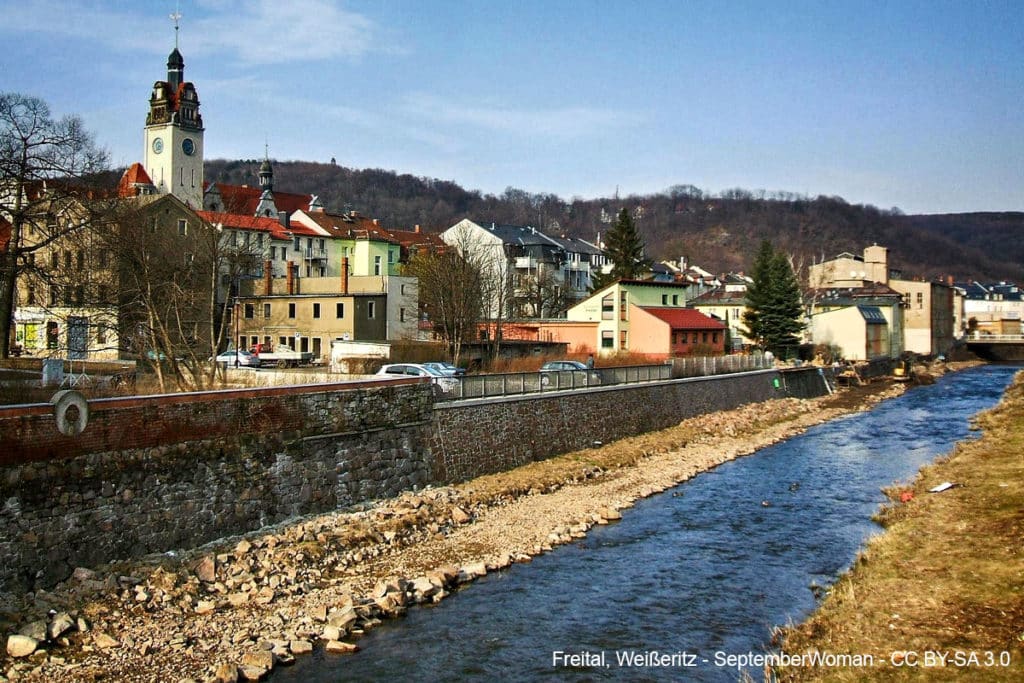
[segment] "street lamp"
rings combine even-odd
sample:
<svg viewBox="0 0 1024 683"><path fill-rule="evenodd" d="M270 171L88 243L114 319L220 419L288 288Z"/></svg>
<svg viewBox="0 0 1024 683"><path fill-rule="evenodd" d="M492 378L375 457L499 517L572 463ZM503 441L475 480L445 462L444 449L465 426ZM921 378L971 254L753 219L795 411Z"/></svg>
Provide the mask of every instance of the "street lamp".
<svg viewBox="0 0 1024 683"><path fill-rule="evenodd" d="M234 318L234 341L235 353L234 366L237 370L239 366L239 306L240 306L238 297L236 296L234 300L233 314Z"/></svg>

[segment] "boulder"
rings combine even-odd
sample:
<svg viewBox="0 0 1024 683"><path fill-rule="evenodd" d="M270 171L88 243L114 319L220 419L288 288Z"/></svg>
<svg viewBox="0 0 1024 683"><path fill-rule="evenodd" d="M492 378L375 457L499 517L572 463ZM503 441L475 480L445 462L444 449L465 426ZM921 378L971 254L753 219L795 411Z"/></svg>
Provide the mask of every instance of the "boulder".
<svg viewBox="0 0 1024 683"><path fill-rule="evenodd" d="M206 679L206 683L237 683L239 675L238 668L235 664L226 662L217 666L212 676Z"/></svg>
<svg viewBox="0 0 1024 683"><path fill-rule="evenodd" d="M313 646L311 642L307 640L292 640L289 644L289 649L291 653L297 655L308 654L312 652Z"/></svg>
<svg viewBox="0 0 1024 683"><path fill-rule="evenodd" d="M204 583L212 583L216 581L216 564L215 559L211 556L205 556L195 565L194 572L197 578Z"/></svg>
<svg viewBox="0 0 1024 683"><path fill-rule="evenodd" d="M25 624L18 632L18 634L31 638L37 641L44 641L47 637L47 622L44 620L38 620Z"/></svg>
<svg viewBox="0 0 1024 683"><path fill-rule="evenodd" d="M51 640L55 640L74 628L75 628L75 622L67 612L60 612L53 617L48 627L48 635Z"/></svg>
<svg viewBox="0 0 1024 683"><path fill-rule="evenodd" d="M36 651L39 641L36 639L25 635L15 634L8 637L6 648L7 654L13 658L20 658L29 656Z"/></svg>
<svg viewBox="0 0 1024 683"><path fill-rule="evenodd" d="M471 521L470 515L459 506L454 506L451 513L452 521L456 524L465 524Z"/></svg>
<svg viewBox="0 0 1024 683"><path fill-rule="evenodd" d="M350 606L331 611L328 615L326 620L328 624L342 630L346 630L357 621L358 616L354 608Z"/></svg>
<svg viewBox="0 0 1024 683"><path fill-rule="evenodd" d="M118 641L104 633L97 633L94 638L94 641L97 646L103 649L108 649L120 646Z"/></svg>
<svg viewBox="0 0 1024 683"><path fill-rule="evenodd" d="M239 665L241 669L261 669L264 675L272 669L274 664L274 656L270 650L262 649L261 650L251 651L243 655Z"/></svg>
<svg viewBox="0 0 1024 683"><path fill-rule="evenodd" d="M337 653L346 654L353 653L359 650L358 645L347 643L340 641L328 641L325 645L325 651L331 653Z"/></svg>

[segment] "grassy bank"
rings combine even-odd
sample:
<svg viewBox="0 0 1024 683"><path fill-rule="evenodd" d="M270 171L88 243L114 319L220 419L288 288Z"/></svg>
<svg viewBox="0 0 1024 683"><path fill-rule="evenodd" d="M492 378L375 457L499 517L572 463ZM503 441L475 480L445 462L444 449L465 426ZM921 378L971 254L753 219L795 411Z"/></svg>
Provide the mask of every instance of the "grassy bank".
<svg viewBox="0 0 1024 683"><path fill-rule="evenodd" d="M809 652L873 656L873 666L791 666L778 672L780 680L806 681L915 680L938 681L961 680L996 681L1024 681L1024 373L1018 374L999 406L979 416L975 423L983 432L981 439L959 444L950 455L923 469L912 484L886 491L893 502L879 513L878 519L888 530L870 542L852 570L838 580L811 619L782 633L783 651L791 655ZM945 481L956 485L940 494L928 491Z"/></svg>

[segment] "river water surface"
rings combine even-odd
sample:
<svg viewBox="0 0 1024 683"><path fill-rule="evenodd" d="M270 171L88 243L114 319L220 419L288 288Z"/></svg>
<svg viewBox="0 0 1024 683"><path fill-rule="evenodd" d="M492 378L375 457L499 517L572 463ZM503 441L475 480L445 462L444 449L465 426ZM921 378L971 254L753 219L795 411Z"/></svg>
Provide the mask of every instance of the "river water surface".
<svg viewBox="0 0 1024 683"><path fill-rule="evenodd" d="M625 510L621 523L594 528L585 539L478 581L434 607L412 608L406 617L374 629L359 641L362 651L352 656L329 656L319 651L290 668L274 670L273 681L392 681L677 680L736 681L741 673L726 657L769 651L773 626L802 621L815 606L813 586L828 586L854 559L867 537L881 530L869 519L885 499L880 488L911 479L919 468L970 436L969 417L996 404L1017 367L986 366L944 376L935 385L916 388L869 411L820 425L797 437L721 466ZM652 652L677 656L666 666L650 665ZM636 655L648 657L627 667L619 659ZM578 667L557 651L581 656ZM759 681L759 668L748 670Z"/></svg>

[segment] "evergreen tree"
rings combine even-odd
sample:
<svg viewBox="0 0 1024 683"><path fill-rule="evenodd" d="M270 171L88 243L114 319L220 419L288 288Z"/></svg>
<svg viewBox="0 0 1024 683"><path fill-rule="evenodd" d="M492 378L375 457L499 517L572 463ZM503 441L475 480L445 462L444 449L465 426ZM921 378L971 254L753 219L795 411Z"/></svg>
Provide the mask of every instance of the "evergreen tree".
<svg viewBox="0 0 1024 683"><path fill-rule="evenodd" d="M650 265L644 254L645 245L638 232L628 210L624 208L620 211L613 229L606 234L604 252L613 265L609 274L599 274L593 277L593 291L599 289L620 279L638 279L646 273Z"/></svg>
<svg viewBox="0 0 1024 683"><path fill-rule="evenodd" d="M742 316L745 327L744 334L762 348L784 357L789 349L799 344L798 334L804 328L802 299L798 281L785 254L775 251L767 240L761 243L752 268L753 283L748 287L746 295L747 307Z"/></svg>

